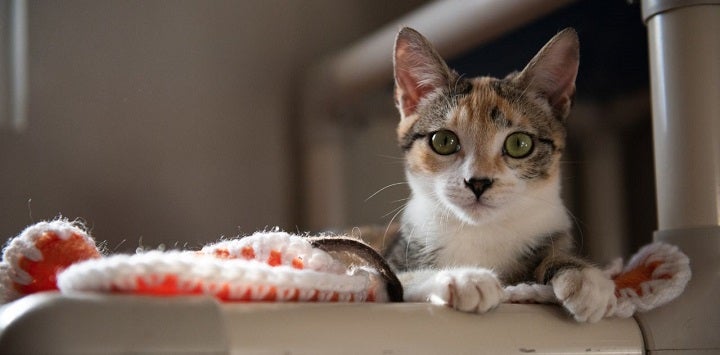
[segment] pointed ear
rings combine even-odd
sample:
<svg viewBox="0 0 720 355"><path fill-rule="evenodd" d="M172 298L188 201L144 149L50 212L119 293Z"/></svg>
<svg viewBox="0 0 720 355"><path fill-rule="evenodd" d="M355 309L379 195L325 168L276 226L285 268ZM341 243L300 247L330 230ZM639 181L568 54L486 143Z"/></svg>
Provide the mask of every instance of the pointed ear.
<svg viewBox="0 0 720 355"><path fill-rule="evenodd" d="M448 87L453 73L429 42L421 34L414 30L406 27L400 30L396 38L394 53L395 102L403 118L412 115L416 112L416 106L425 96L437 89Z"/></svg>
<svg viewBox="0 0 720 355"><path fill-rule="evenodd" d="M528 91L539 94L547 99L555 115L563 121L568 115L575 91L575 83L579 62L579 43L576 31L571 28L566 28L551 39L536 55L523 70L513 81Z"/></svg>

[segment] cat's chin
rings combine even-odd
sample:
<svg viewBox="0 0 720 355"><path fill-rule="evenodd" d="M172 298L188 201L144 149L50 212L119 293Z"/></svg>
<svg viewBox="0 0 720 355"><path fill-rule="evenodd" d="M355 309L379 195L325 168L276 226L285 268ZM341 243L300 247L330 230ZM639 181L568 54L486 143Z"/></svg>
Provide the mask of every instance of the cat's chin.
<svg viewBox="0 0 720 355"><path fill-rule="evenodd" d="M494 219L498 213L497 207L488 204L482 201L476 201L460 206L454 205L450 208L457 218L464 223L472 225L480 225L488 222Z"/></svg>

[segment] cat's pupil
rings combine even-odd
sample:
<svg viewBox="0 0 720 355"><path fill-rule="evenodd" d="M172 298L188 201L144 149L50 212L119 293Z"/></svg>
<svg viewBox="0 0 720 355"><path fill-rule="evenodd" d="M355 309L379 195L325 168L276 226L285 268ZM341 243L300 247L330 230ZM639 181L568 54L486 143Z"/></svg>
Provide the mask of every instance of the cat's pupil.
<svg viewBox="0 0 720 355"><path fill-rule="evenodd" d="M447 130L441 130L436 132L431 135L430 144L432 150L441 155L449 155L457 152L460 148L459 140L456 134L451 131Z"/></svg>
<svg viewBox="0 0 720 355"><path fill-rule="evenodd" d="M533 142L532 138L529 134L521 132L516 132L507 137L504 148L505 152L510 156L517 159L526 157L532 152L533 146Z"/></svg>

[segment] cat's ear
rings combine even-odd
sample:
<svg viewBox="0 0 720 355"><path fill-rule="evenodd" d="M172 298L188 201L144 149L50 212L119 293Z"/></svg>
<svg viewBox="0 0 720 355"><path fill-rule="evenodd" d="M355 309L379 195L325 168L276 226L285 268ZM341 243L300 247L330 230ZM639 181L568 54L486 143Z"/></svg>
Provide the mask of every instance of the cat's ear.
<svg viewBox="0 0 720 355"><path fill-rule="evenodd" d="M394 53L395 102L403 118L415 114L418 103L428 94L438 89L448 87L453 73L426 38L413 29L405 27L401 29L396 38Z"/></svg>
<svg viewBox="0 0 720 355"><path fill-rule="evenodd" d="M529 92L534 92L546 98L552 108L554 113L559 119L564 120L569 113L575 90L575 82L578 70L579 60L579 43L576 31L571 28L567 28L553 37L535 56L523 70L523 71L512 80Z"/></svg>

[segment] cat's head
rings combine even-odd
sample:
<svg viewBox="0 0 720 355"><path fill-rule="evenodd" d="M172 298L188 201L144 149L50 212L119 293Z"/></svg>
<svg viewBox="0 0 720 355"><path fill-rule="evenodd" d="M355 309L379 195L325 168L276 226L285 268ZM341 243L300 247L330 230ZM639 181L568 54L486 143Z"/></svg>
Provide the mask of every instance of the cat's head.
<svg viewBox="0 0 720 355"><path fill-rule="evenodd" d="M531 200L542 206L542 200L559 195L559 160L565 145L565 123L574 93L579 57L579 43L574 29L565 29L550 40L521 72L499 79L487 77L465 78L451 70L426 39L414 30L404 27L397 36L394 53L395 101L402 117L397 130L399 142L406 155L406 173L414 194L425 196L466 223L479 224L498 215L518 211Z"/></svg>

